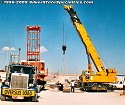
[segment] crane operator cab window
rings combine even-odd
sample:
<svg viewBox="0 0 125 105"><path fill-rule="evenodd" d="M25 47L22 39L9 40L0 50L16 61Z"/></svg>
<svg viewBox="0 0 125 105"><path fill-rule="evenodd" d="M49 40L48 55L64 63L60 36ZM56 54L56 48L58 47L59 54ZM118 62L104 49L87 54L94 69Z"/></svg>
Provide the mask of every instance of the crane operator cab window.
<svg viewBox="0 0 125 105"><path fill-rule="evenodd" d="M83 75L85 75L85 78L88 80L90 78L90 74L88 70L84 71L83 70Z"/></svg>

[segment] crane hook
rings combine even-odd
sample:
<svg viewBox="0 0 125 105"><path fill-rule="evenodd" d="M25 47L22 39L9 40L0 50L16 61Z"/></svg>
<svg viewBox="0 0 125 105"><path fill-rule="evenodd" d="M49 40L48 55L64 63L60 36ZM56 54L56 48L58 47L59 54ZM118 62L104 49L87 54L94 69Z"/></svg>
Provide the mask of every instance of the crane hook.
<svg viewBox="0 0 125 105"><path fill-rule="evenodd" d="M63 54L64 55L67 47L65 46L67 45L64 45L62 46Z"/></svg>

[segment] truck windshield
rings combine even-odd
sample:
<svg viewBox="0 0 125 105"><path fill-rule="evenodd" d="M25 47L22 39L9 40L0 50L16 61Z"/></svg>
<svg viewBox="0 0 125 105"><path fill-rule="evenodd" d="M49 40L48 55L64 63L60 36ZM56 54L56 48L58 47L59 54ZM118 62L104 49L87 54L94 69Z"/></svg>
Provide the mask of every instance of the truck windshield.
<svg viewBox="0 0 125 105"><path fill-rule="evenodd" d="M26 74L35 74L34 69L31 67L23 67L23 72Z"/></svg>
<svg viewBox="0 0 125 105"><path fill-rule="evenodd" d="M21 73L30 74L34 74L34 69L32 67L20 66L12 66L12 67L10 71L10 72L15 73Z"/></svg>

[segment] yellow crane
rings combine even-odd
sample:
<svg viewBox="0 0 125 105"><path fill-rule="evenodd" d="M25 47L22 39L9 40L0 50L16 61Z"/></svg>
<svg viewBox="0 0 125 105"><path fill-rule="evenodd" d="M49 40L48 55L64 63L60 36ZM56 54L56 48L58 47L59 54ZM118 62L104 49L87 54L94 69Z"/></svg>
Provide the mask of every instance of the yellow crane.
<svg viewBox="0 0 125 105"><path fill-rule="evenodd" d="M76 11L74 11L72 6L70 6L64 5L64 9L69 13L71 20L80 38L84 46L85 46L86 52L88 59L88 70L86 70L82 71L82 76L81 74L80 79L82 83L83 88L88 91L90 90L101 91L99 90L107 91L107 88L108 90L110 86L109 83L117 82L117 76L116 69L111 69L111 68L106 69L103 64L100 58L98 53L95 48L90 38L83 25L78 17L76 13ZM95 67L97 71L96 73L93 73L92 66L91 67L91 62L89 62L92 60ZM91 57L91 60L90 59Z"/></svg>

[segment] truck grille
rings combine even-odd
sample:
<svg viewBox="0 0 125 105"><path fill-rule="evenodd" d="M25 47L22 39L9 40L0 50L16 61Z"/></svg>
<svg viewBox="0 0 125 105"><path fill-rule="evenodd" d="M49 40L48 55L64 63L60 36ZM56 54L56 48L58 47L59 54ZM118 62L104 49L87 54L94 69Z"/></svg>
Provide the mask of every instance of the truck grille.
<svg viewBox="0 0 125 105"><path fill-rule="evenodd" d="M21 75L17 74L19 75L13 75L12 73L11 78L11 88L14 89L27 89L28 87L28 76L23 74Z"/></svg>

